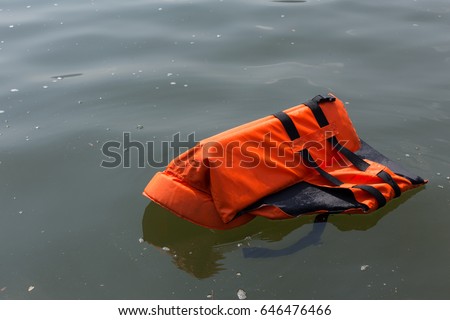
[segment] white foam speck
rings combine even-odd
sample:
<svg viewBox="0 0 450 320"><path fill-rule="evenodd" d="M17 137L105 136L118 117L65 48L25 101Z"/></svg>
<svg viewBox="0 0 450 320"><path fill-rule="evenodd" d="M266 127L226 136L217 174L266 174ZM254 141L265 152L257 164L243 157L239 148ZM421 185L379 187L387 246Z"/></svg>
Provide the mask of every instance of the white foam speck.
<svg viewBox="0 0 450 320"><path fill-rule="evenodd" d="M237 292L237 295L240 300L246 299L247 298L246 293L243 289L239 289Z"/></svg>

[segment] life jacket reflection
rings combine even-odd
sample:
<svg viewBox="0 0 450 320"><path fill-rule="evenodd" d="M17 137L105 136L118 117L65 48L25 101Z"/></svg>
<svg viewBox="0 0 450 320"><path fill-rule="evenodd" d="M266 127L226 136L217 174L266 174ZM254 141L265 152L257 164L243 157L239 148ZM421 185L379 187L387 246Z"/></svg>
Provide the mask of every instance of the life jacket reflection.
<svg viewBox="0 0 450 320"><path fill-rule="evenodd" d="M424 179L409 173L399 165L378 152L359 138L342 102L332 95L324 96L319 95L302 104L226 131L201 141L194 147L172 160L164 172L157 173L145 188L144 195L182 218L205 227L219 229L229 229L247 223L257 215L273 219L286 219L306 214L329 213L369 213L383 206L406 191L427 183Z"/></svg>

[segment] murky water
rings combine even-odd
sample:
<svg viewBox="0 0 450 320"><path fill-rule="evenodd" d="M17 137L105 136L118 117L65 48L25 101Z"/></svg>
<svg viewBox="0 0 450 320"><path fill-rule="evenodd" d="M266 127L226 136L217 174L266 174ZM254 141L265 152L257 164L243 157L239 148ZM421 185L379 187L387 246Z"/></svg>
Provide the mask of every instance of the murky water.
<svg viewBox="0 0 450 320"><path fill-rule="evenodd" d="M450 164L450 7L447 1L330 1L282 2L264 0L178 1L84 1L3 0L0 6L0 236L0 299L206 299L209 294L216 299L237 299L237 289L243 289L249 299L450 299L450 234ZM410 193L368 216L330 216L319 240L301 246L313 227L314 217L278 222L258 219L243 227L226 232L209 231L180 220L142 197L141 192L152 175L163 168L139 167L137 149L122 152L130 161L129 168L101 169L101 146L108 141L122 141L125 131L132 141L161 143L179 132L183 139L193 132L199 139L302 102L328 90L343 99L360 136L383 153L430 181L426 188ZM245 248L262 247L287 253L276 257L256 258L245 256Z"/></svg>

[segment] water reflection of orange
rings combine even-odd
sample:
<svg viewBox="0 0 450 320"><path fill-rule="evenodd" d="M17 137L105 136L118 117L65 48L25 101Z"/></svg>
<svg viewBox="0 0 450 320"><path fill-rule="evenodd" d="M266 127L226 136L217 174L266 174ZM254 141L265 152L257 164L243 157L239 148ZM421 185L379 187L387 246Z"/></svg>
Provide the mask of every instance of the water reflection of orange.
<svg viewBox="0 0 450 320"><path fill-rule="evenodd" d="M162 249L171 255L177 267L200 279L210 277L222 270L220 260L224 259L224 254L229 251L240 250L238 243L247 243L249 239L256 239L271 242L279 241L293 231L304 225L314 223L315 215L306 216L280 221L275 221L262 218L256 218L247 224L237 228L225 231L208 229L191 223L176 216L167 210L151 201L145 210L142 223L144 240L150 244ZM328 221L341 231L359 230L363 231L372 228L381 219L423 188L418 188L407 193L399 199L391 202L385 207L373 213L364 215L333 214L328 217ZM292 254L298 251L292 244L293 251L288 254Z"/></svg>

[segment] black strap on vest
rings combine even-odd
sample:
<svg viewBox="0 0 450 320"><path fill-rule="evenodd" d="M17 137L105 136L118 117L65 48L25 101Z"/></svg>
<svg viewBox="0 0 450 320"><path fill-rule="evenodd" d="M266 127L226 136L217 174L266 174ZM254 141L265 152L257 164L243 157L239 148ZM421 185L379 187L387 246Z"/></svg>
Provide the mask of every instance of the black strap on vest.
<svg viewBox="0 0 450 320"><path fill-rule="evenodd" d="M347 148L340 144L335 136L334 136L327 139L334 148L343 155L360 171L366 171L370 164L362 158ZM304 103L304 104L309 107L320 127L323 127L329 124L329 123L324 113L319 104L322 102L331 102L336 101L334 97L328 96L324 97L319 95ZM307 149L304 149L299 152L303 160L307 166L314 169L323 177L335 186L339 186L344 183L318 166ZM301 137L292 119L285 113L281 111L273 115L280 120L291 140L295 140ZM386 203L386 199L381 192L377 189L369 185L356 185L352 187L355 188L360 189L372 195L376 200L379 208L383 207ZM380 171L377 176L392 187L397 198L401 193L401 189L392 177L391 175L384 171Z"/></svg>
<svg viewBox="0 0 450 320"><path fill-rule="evenodd" d="M401 194L401 189L392 177L391 175L384 171L381 171L376 175L380 178L385 182L391 186L394 191L395 195L395 198L400 196Z"/></svg>
<svg viewBox="0 0 450 320"><path fill-rule="evenodd" d="M321 168L318 165L314 160L307 149L304 149L300 151L303 160L307 165L307 167L315 169L320 175L336 186L340 186L344 183L338 179Z"/></svg>
<svg viewBox="0 0 450 320"><path fill-rule="evenodd" d="M298 132L292 119L285 113L281 111L274 114L273 114L276 118L280 120L284 127L291 140L294 140L300 138L300 136Z"/></svg>
<svg viewBox="0 0 450 320"><path fill-rule="evenodd" d="M323 97L322 95L318 95L306 102L304 104L310 108L320 127L323 127L329 124L329 123L325 115L319 105L319 103L324 102L333 102L337 99L335 97L329 96Z"/></svg>
<svg viewBox="0 0 450 320"><path fill-rule="evenodd" d="M305 105L309 107L313 114L316 120L320 127L323 127L329 124L329 123L324 113L319 104L319 103L324 102L331 102L335 101L335 97L328 96L324 97L319 95L304 103ZM334 136L327 139L330 143L335 149L346 157L358 170L362 171L366 171L370 165L360 157L339 143L336 137Z"/></svg>
<svg viewBox="0 0 450 320"><path fill-rule="evenodd" d="M369 185L356 185L351 188L355 188L363 190L367 192L373 196L376 200L378 204L378 209L382 207L386 204L386 200L382 193L375 188Z"/></svg>
<svg viewBox="0 0 450 320"><path fill-rule="evenodd" d="M344 155L358 170L362 171L366 171L370 166L370 164L366 162L366 161L356 154L347 148L340 144L335 136L334 136L327 139L336 150L338 152Z"/></svg>
<svg viewBox="0 0 450 320"><path fill-rule="evenodd" d="M307 166L316 170L319 174L330 182L334 185L338 186L344 184L340 180L330 174L318 166L318 165L314 160L307 149L303 149L300 153L304 162ZM282 124L285 129L291 140L294 140L300 138L300 135L297 130L293 121L287 114L282 111L279 112L274 114L274 115Z"/></svg>
<svg viewBox="0 0 450 320"><path fill-rule="evenodd" d="M334 136L327 139L335 149L346 157L358 170L362 171L366 171L371 165L362 158L356 154L339 143L336 137ZM336 101L334 97L327 96L325 97L319 95L303 104L309 107L313 114L316 120L320 127L323 127L329 124L324 113L319 104L319 103L324 102L331 102ZM383 180L383 181L391 186L394 191L396 197L400 196L401 190L397 183L394 180L391 175L384 171L382 171L376 175Z"/></svg>

